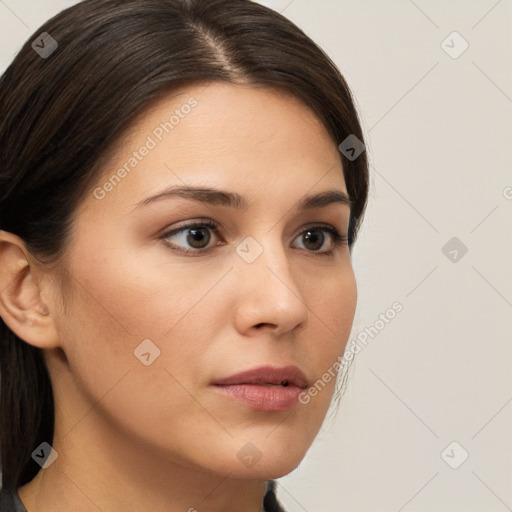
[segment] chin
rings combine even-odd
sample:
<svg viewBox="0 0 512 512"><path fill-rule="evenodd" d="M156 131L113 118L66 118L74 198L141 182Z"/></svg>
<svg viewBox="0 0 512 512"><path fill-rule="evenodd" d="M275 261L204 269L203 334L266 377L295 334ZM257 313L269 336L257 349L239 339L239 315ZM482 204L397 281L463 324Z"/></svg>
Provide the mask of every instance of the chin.
<svg viewBox="0 0 512 512"><path fill-rule="evenodd" d="M281 478L295 470L303 459L305 454L300 457L289 458L285 460L274 458L265 461L261 460L251 467L244 467L239 462L228 464L224 471L218 471L223 476L229 475L230 478L245 480L265 480Z"/></svg>
<svg viewBox="0 0 512 512"><path fill-rule="evenodd" d="M227 461L226 473L230 473L230 477L242 479L271 479L283 477L296 469L303 459L311 445L313 439L305 441L301 436L280 436L275 432L271 434L267 433L268 437L253 441L236 442L235 459L231 458Z"/></svg>
<svg viewBox="0 0 512 512"><path fill-rule="evenodd" d="M299 465L305 456L305 452L302 456L292 460L276 460L272 462L268 461L264 468L259 470L254 478L271 479L275 479L283 477L294 471Z"/></svg>

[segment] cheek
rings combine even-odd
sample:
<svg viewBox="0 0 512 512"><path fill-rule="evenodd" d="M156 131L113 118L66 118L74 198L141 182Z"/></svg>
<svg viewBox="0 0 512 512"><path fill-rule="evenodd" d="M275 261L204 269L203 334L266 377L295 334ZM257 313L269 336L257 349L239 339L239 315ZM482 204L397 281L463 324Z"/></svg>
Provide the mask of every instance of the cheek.
<svg viewBox="0 0 512 512"><path fill-rule="evenodd" d="M335 387L338 374L338 366L348 341L352 327L357 301L357 285L352 269L347 267L345 270L341 271L335 279L327 280L314 289L319 290L311 298L310 320L317 326L313 331L318 333L318 343L315 350L307 349L309 359L313 362L314 374L314 384L309 388L311 392L305 398L310 408L311 417L322 420L329 406Z"/></svg>
<svg viewBox="0 0 512 512"><path fill-rule="evenodd" d="M149 366L145 366L136 356L135 351L139 356L148 352L137 349L144 340L152 340L141 347L149 347L150 361L157 355L150 368L158 367L167 368L181 382L190 380L190 375L199 376L202 357L209 338L220 324L227 321L219 312L223 307L217 290L208 293L226 270L206 268L199 272L190 265L170 264L162 250L162 258L145 259L144 255L129 257L124 254L110 252L104 255L105 248L91 246L89 253L93 254L73 270L74 282L72 309L59 327L63 336L66 353L73 372L97 388L98 394L128 370L133 370L136 376L142 369L148 373Z"/></svg>
<svg viewBox="0 0 512 512"><path fill-rule="evenodd" d="M310 319L320 326L324 341L321 345L321 351L324 356L332 358L331 365L337 356L342 354L348 340L352 326L357 302L357 287L355 277L351 266L337 271L337 276L323 280L321 284L314 287L309 298L310 310Z"/></svg>
<svg viewBox="0 0 512 512"><path fill-rule="evenodd" d="M176 268L152 266L125 259L119 264L113 255L108 261L100 262L94 259L74 270L74 288L69 315L60 319L59 325L72 378L82 398L90 404L98 405L94 410L119 428L158 443L164 426L167 430L179 429L176 423L176 410L180 411L179 418L204 417L204 410L190 395L195 379L201 379L204 374L205 328L199 325L198 316L208 325L223 319L211 308L212 298L201 301L218 277L210 272L209 281L199 280L191 287L192 272L182 273ZM205 436L212 434L202 431L212 422L204 421L187 426L186 435ZM137 350L144 340L151 340L144 350ZM150 364L146 365L141 361L148 352ZM214 305L219 308L218 295Z"/></svg>
<svg viewBox="0 0 512 512"><path fill-rule="evenodd" d="M131 258L120 254L110 253L108 258L93 258L77 270L76 275L81 286L77 287L81 307L85 314L87 323L95 318L105 329L113 329L135 340L154 337L161 338L174 328L194 305L208 290L209 283L178 265L173 265L168 262L136 256L134 250L134 254Z"/></svg>

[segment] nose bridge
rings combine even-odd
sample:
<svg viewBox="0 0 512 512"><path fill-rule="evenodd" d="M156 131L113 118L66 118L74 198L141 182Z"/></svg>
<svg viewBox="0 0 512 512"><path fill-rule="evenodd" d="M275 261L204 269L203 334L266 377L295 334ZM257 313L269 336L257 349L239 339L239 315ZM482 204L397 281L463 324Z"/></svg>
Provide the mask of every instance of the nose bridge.
<svg viewBox="0 0 512 512"><path fill-rule="evenodd" d="M236 251L241 260L239 263L243 270L247 271L249 278L252 272L257 275L258 279L268 281L269 283L283 281L298 295L300 293L294 281L285 247L282 246L282 241L278 235L277 230L269 230L264 233L262 229L258 234L248 236L237 246Z"/></svg>
<svg viewBox="0 0 512 512"><path fill-rule="evenodd" d="M246 328L262 324L273 324L282 332L290 330L307 320L307 308L302 297L300 287L296 281L296 277L292 271L286 250L277 234L277 230L270 230L258 236L259 240L252 236L247 236L239 245L236 250L238 256L236 277L239 288L237 310L237 317L240 325Z"/></svg>

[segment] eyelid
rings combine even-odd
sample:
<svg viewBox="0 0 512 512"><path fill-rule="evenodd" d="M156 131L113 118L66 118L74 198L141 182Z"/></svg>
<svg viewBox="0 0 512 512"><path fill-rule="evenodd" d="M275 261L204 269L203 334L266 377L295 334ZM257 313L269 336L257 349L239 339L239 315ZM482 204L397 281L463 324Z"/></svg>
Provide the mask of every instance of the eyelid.
<svg viewBox="0 0 512 512"><path fill-rule="evenodd" d="M190 221L185 221L184 223L165 231L162 235L164 237L171 235L186 229L191 229L195 227L206 227L210 228L215 231L220 229L220 225L216 222L210 219L206 218L200 218Z"/></svg>

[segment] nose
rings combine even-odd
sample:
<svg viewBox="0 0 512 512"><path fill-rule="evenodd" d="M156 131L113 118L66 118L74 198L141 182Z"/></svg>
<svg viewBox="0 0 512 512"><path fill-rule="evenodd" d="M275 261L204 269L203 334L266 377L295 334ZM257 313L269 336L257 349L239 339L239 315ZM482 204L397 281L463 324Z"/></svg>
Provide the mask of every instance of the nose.
<svg viewBox="0 0 512 512"><path fill-rule="evenodd" d="M276 335L292 332L297 332L305 327L308 317L308 309L297 282L305 276L299 274L290 267L289 258L280 244L273 243L273 248L265 247L255 261L249 263L238 256L232 274L235 292L234 320L236 329L244 335L255 336L267 330Z"/></svg>

